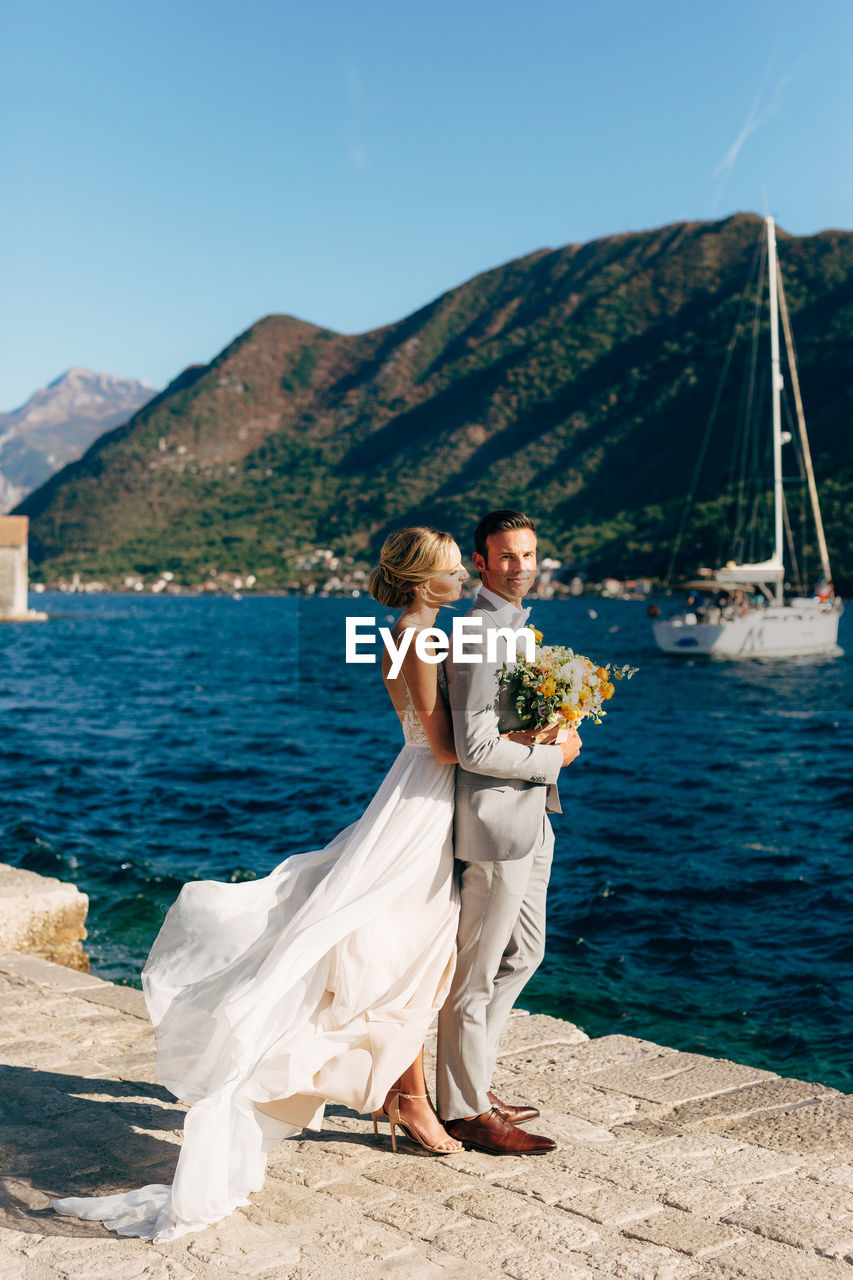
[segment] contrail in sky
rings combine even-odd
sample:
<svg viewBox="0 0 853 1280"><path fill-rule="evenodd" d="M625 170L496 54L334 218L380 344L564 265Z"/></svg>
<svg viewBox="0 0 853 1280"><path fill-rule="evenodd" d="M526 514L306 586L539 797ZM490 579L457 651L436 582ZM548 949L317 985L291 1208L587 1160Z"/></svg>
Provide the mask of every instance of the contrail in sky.
<svg viewBox="0 0 853 1280"><path fill-rule="evenodd" d="M766 87L774 57L772 57L744 122L734 140L712 173L712 179L721 179L713 204L715 211L719 204L725 185L725 180L731 172L747 139L761 127L777 115L781 109L784 90L793 78L792 74L781 77L776 84L769 102L763 107Z"/></svg>

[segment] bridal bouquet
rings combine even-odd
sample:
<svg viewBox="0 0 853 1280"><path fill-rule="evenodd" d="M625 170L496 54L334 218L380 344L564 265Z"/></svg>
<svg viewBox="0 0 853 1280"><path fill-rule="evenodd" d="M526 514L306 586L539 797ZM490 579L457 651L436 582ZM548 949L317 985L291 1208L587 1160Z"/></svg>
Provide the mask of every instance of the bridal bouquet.
<svg viewBox="0 0 853 1280"><path fill-rule="evenodd" d="M520 657L515 665L503 667L502 677L514 692L516 712L522 720L537 729L556 724L575 727L588 718L598 725L606 714L604 705L615 693L614 681L631 678L639 668L628 666L600 665L564 646L543 646L541 633L534 630L536 644L535 657L532 662Z"/></svg>

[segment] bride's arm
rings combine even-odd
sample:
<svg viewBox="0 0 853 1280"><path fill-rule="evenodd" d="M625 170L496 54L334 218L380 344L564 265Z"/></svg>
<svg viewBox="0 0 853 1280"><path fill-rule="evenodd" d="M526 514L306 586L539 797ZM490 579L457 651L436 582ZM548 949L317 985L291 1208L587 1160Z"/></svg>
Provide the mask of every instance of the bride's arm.
<svg viewBox="0 0 853 1280"><path fill-rule="evenodd" d="M438 688L436 665L425 663L419 658L411 644L402 665L402 675L405 679L416 711L425 731L435 758L441 764L456 764L458 760L455 749L452 725L448 708Z"/></svg>

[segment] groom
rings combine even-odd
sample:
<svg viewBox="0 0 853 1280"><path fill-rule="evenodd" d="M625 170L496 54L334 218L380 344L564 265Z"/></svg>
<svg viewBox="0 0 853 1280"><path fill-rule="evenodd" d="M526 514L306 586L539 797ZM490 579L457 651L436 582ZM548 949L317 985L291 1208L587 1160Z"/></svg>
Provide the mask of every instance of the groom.
<svg viewBox="0 0 853 1280"><path fill-rule="evenodd" d="M563 745L527 745L500 737L501 733L521 727L509 688L498 685L505 645L497 645L498 659L488 662L485 637L489 628L523 628L529 612L521 603L535 580L537 540L533 523L518 511L500 510L485 516L476 529L474 562L483 583L468 617L482 619L482 642L466 637L466 654L476 654L480 661L446 663L457 759L454 851L460 867L461 907L457 941L457 965L450 993L438 1017L437 1108L448 1132L468 1146L494 1153L526 1154L553 1150L553 1140L516 1127L540 1114L535 1108L504 1105L490 1090L501 1032L518 995L543 958L545 943L545 903L554 839L546 810L560 812L556 784L560 769L577 757L582 743L573 729Z"/></svg>

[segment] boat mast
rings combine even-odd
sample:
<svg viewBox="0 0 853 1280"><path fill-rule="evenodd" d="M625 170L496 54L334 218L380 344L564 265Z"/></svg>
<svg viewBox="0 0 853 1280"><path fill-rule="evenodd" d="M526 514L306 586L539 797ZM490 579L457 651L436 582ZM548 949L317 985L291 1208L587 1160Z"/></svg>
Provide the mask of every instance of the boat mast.
<svg viewBox="0 0 853 1280"><path fill-rule="evenodd" d="M772 416L774 480L774 559L781 565L783 561L783 505L781 407L782 378L780 368L776 246L774 218L768 215L765 219L767 231L771 353ZM777 604L783 603L784 579L783 574L775 584L775 599Z"/></svg>
<svg viewBox="0 0 853 1280"><path fill-rule="evenodd" d="M787 356L800 439L819 551L823 576L826 583L831 583L831 570L811 456L799 383L789 313L780 270L778 276L778 287L780 311L785 339Z"/></svg>

